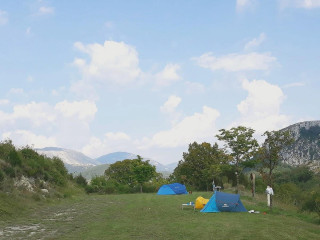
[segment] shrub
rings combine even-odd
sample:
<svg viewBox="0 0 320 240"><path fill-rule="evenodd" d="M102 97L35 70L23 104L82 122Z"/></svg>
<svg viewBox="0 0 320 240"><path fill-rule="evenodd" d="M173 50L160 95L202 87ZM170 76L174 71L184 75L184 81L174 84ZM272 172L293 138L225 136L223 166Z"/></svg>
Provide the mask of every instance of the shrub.
<svg viewBox="0 0 320 240"><path fill-rule="evenodd" d="M299 198L299 193L300 191L297 185L293 183L283 183L285 184L277 185L275 187L275 196L283 201L287 203L293 202L296 203L298 198Z"/></svg>
<svg viewBox="0 0 320 240"><path fill-rule="evenodd" d="M14 178L16 176L14 168L10 166L5 166L4 168L4 172L7 173L5 174L11 178Z"/></svg>
<svg viewBox="0 0 320 240"><path fill-rule="evenodd" d="M0 182L2 182L4 180L5 176L4 172L0 169Z"/></svg>
<svg viewBox="0 0 320 240"><path fill-rule="evenodd" d="M312 191L309 195L308 199L304 202L302 209L303 210L305 210L317 213L319 217L319 222L320 220L320 192L318 191Z"/></svg>
<svg viewBox="0 0 320 240"><path fill-rule="evenodd" d="M75 182L79 185L83 187L85 187L87 185L87 181L81 174L75 177L74 178Z"/></svg>
<svg viewBox="0 0 320 240"><path fill-rule="evenodd" d="M11 150L8 156L9 163L13 166L20 166L22 162L20 157L16 150Z"/></svg>
<svg viewBox="0 0 320 240"><path fill-rule="evenodd" d="M105 188L107 184L107 181L104 176L98 176L94 177L91 181L90 186L92 186L88 188L89 192L105 193L103 192L105 192Z"/></svg>

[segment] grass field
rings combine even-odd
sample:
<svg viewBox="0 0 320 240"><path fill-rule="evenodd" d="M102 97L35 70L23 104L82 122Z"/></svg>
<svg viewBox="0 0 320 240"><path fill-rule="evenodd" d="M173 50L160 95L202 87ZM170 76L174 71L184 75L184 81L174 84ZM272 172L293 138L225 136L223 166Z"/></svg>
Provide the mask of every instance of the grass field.
<svg viewBox="0 0 320 240"><path fill-rule="evenodd" d="M211 193L205 192L187 195L165 196L159 196L155 194L94 195L82 195L47 204L41 203L18 214L4 215L0 216L0 239L200 239L274 239L291 239L320 239L320 226L316 221L316 215L298 213L291 207L275 202L276 206L271 214L265 206L265 196L258 196L254 199L248 196L243 196L242 201L248 210L252 209L260 211L262 214L236 213L209 213L205 214L189 209L181 210L181 204L192 201L199 195L210 199Z"/></svg>

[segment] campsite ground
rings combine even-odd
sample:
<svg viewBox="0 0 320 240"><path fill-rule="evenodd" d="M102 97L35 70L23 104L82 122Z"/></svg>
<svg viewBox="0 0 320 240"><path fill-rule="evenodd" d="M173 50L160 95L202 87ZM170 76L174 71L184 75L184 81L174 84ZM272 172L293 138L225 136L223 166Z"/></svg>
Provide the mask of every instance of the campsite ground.
<svg viewBox="0 0 320 240"><path fill-rule="evenodd" d="M265 205L265 196L258 196L254 199L248 196L241 197L243 203L248 210L253 209L261 212L260 214L240 213L209 213L205 214L189 209L181 210L181 204L193 201L200 195L209 199L212 193L204 192L187 195L165 196L159 196L155 194L94 195L79 195L75 197L48 204L39 204L28 210L24 210L20 213L14 213L10 216L6 215L0 216L0 239L7 239L197 239L201 238L208 239L291 239L320 239L320 226L316 221L316 215L301 213L297 214L294 208L275 202L273 213L269 213Z"/></svg>

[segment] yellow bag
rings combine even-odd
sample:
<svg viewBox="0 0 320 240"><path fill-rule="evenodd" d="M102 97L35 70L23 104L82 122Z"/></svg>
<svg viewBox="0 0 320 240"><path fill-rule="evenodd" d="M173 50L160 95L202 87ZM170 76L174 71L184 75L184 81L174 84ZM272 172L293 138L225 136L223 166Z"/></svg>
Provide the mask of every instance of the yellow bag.
<svg viewBox="0 0 320 240"><path fill-rule="evenodd" d="M206 199L201 196L200 196L196 198L195 204L195 208L197 209L201 209L206 205L209 200L210 199Z"/></svg>

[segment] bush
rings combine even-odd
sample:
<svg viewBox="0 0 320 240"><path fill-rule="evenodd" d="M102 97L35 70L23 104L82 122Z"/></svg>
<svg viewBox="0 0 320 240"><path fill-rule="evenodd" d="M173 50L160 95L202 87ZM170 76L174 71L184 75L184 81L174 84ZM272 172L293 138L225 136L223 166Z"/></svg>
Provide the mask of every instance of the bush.
<svg viewBox="0 0 320 240"><path fill-rule="evenodd" d="M61 174L61 173L57 171L53 171L52 173L51 171L51 178L49 180L55 184L59 186L65 186L67 182L67 179L62 175Z"/></svg>
<svg viewBox="0 0 320 240"><path fill-rule="evenodd" d="M79 175L75 177L74 176L74 181L79 185L83 187L87 186L87 181L81 174Z"/></svg>
<svg viewBox="0 0 320 240"><path fill-rule="evenodd" d="M296 203L299 198L300 193L300 189L299 188L296 184L292 183L283 183L285 184L277 185L275 187L275 196L283 201L287 203Z"/></svg>
<svg viewBox="0 0 320 240"><path fill-rule="evenodd" d="M5 166L4 168L4 172L7 173L5 174L11 178L14 178L16 176L14 168L10 166Z"/></svg>
<svg viewBox="0 0 320 240"><path fill-rule="evenodd" d="M103 193L105 192L105 188L107 184L107 181L104 176L97 176L95 177L91 180L90 187L86 189L90 190L88 191L91 192Z"/></svg>
<svg viewBox="0 0 320 240"><path fill-rule="evenodd" d="M319 217L319 221L320 219L320 192L318 191L311 191L313 192L309 193L308 198L304 203L302 209L302 210L306 210L308 211L317 213Z"/></svg>
<svg viewBox="0 0 320 240"><path fill-rule="evenodd" d="M5 176L4 172L0 169L0 182L2 182L4 180Z"/></svg>
<svg viewBox="0 0 320 240"><path fill-rule="evenodd" d="M11 150L13 151L10 151L8 158L11 165L14 166L20 166L22 162L20 157L18 153L17 154L16 150Z"/></svg>
<svg viewBox="0 0 320 240"><path fill-rule="evenodd" d="M148 193L158 192L157 191L157 186L151 183L147 183L143 184L143 192Z"/></svg>

